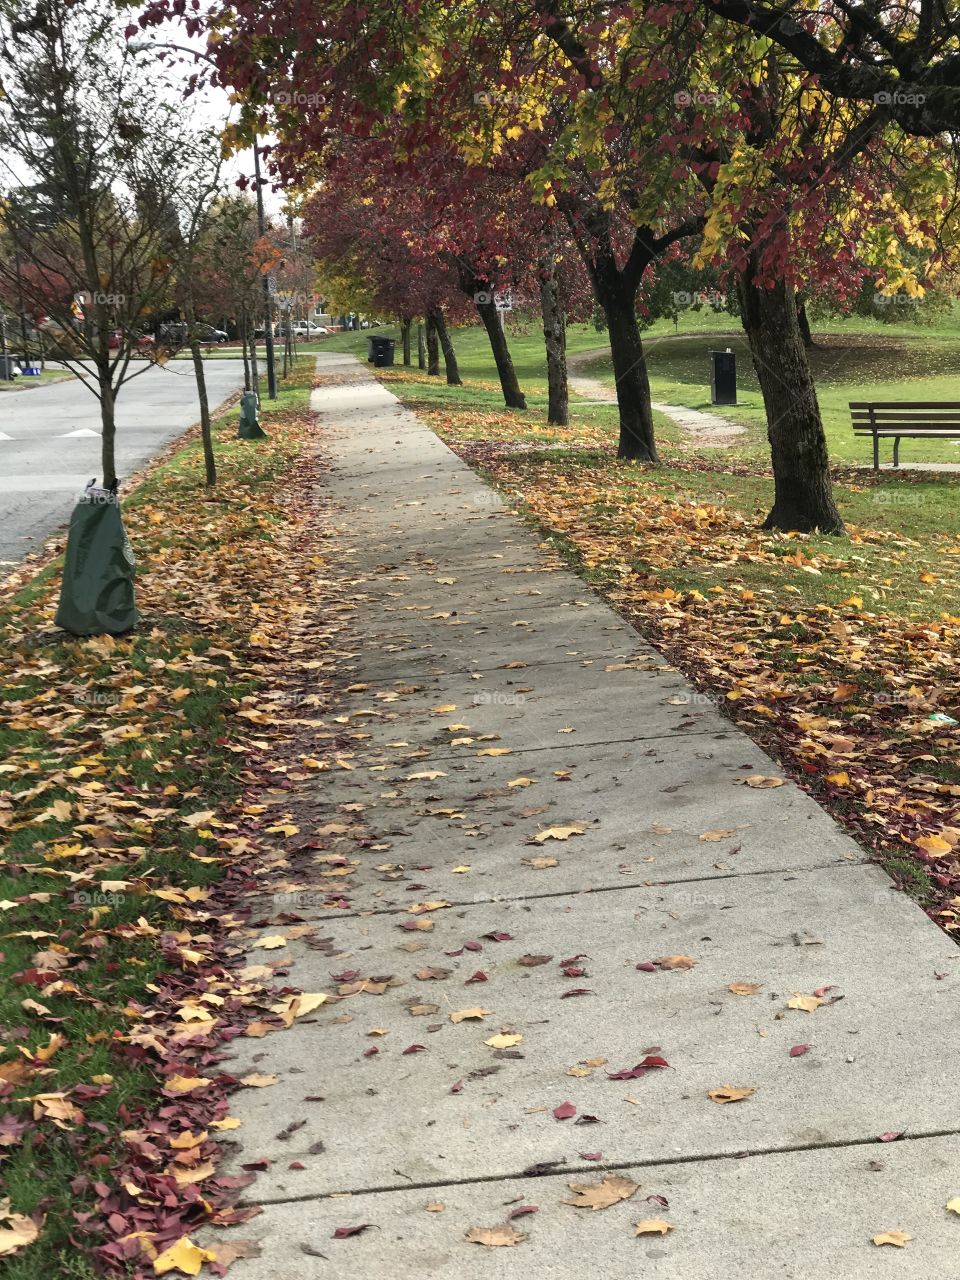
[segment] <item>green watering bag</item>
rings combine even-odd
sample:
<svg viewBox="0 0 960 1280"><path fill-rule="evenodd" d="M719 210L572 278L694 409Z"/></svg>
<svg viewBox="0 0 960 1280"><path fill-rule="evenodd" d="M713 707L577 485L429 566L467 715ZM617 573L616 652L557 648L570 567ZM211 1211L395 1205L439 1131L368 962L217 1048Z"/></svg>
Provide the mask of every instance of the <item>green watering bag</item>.
<svg viewBox="0 0 960 1280"><path fill-rule="evenodd" d="M252 391L245 391L241 397L241 405L238 432L238 438L245 439L267 439L267 434L261 427L257 419L258 403L256 393Z"/></svg>
<svg viewBox="0 0 960 1280"><path fill-rule="evenodd" d="M119 635L131 630L137 625L138 615L135 605L134 578L135 559L123 525L117 491L98 488L92 480L77 502L70 520L59 604L55 620L57 625L73 635L82 636L106 634Z"/></svg>

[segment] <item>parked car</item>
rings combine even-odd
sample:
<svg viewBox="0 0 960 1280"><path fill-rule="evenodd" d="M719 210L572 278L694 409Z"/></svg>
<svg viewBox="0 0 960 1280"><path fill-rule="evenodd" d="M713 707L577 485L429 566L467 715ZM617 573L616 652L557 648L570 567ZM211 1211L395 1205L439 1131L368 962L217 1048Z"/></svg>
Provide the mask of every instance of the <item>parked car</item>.
<svg viewBox="0 0 960 1280"><path fill-rule="evenodd" d="M315 337L325 336L328 332L327 328L312 321L304 320L296 322L293 326L292 330L294 337L300 339L307 339Z"/></svg>
<svg viewBox="0 0 960 1280"><path fill-rule="evenodd" d="M188 326L182 322L170 322L159 325L158 334L159 342L164 346L170 348L179 348L187 342Z"/></svg>
<svg viewBox="0 0 960 1280"><path fill-rule="evenodd" d="M223 343L229 341L228 334L224 331L205 323L198 323L193 326L193 332L202 343Z"/></svg>

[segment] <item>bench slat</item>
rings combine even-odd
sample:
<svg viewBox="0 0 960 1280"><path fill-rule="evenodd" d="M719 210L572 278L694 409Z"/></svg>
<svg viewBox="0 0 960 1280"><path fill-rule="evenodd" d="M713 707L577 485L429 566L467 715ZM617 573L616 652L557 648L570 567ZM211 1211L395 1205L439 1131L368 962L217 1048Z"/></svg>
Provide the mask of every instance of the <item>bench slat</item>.
<svg viewBox="0 0 960 1280"><path fill-rule="evenodd" d="M938 409L947 410L951 409L960 410L960 402L932 401L897 401L895 402L848 402L849 409Z"/></svg>

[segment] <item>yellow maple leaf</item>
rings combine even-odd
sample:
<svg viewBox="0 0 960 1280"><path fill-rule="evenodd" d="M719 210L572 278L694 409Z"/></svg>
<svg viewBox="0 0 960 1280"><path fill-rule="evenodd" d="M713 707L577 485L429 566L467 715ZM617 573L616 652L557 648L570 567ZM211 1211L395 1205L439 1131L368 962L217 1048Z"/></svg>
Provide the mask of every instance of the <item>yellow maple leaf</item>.
<svg viewBox="0 0 960 1280"><path fill-rule="evenodd" d="M183 1236L154 1260L153 1265L156 1274L161 1275L173 1270L178 1270L187 1275L194 1276L198 1274L204 1262L216 1261L216 1252L202 1249L192 1242L188 1236Z"/></svg>

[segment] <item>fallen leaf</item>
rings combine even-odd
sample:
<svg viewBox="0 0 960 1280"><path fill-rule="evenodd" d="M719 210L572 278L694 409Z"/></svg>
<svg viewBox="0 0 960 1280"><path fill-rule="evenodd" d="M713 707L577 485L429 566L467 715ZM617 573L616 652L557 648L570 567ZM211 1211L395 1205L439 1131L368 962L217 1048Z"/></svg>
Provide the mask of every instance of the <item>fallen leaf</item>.
<svg viewBox="0 0 960 1280"><path fill-rule="evenodd" d="M565 1101L554 1108L552 1113L557 1120L561 1121L571 1118L577 1114L577 1109L572 1103Z"/></svg>
<svg viewBox="0 0 960 1280"><path fill-rule="evenodd" d="M807 995L795 992L794 996L787 1002L787 1008L811 1012L815 1011L820 1005L824 1003L823 999L814 995Z"/></svg>
<svg viewBox="0 0 960 1280"><path fill-rule="evenodd" d="M707 1096L713 1101L720 1104L737 1102L751 1096L758 1090L754 1087L741 1087L723 1086L717 1089L709 1090Z"/></svg>
<svg viewBox="0 0 960 1280"><path fill-rule="evenodd" d="M672 1225L662 1219L646 1219L635 1223L635 1236L649 1235L656 1234L664 1236L670 1231L674 1229Z"/></svg>
<svg viewBox="0 0 960 1280"><path fill-rule="evenodd" d="M510 1048L520 1043L523 1039L522 1034L497 1034L484 1041L486 1045L496 1049L501 1049Z"/></svg>
<svg viewBox="0 0 960 1280"><path fill-rule="evenodd" d="M913 1237L903 1231L882 1232L872 1237L872 1243L877 1246L890 1245L900 1248L904 1247L905 1243L913 1239Z"/></svg>
<svg viewBox="0 0 960 1280"><path fill-rule="evenodd" d="M570 823L572 824L554 826L541 831L529 839L528 843L542 843L550 839L564 841L573 836L582 835L586 829L587 823Z"/></svg>
<svg viewBox="0 0 960 1280"><path fill-rule="evenodd" d="M153 1260L153 1267L156 1274L161 1275L173 1270L178 1270L187 1275L191 1276L198 1275L204 1262L216 1260L216 1253L201 1248L192 1242L188 1236L183 1236Z"/></svg>
<svg viewBox="0 0 960 1280"><path fill-rule="evenodd" d="M265 949L276 949L287 946L287 938L283 935L269 935L261 938L253 943L254 948Z"/></svg>
<svg viewBox="0 0 960 1280"><path fill-rule="evenodd" d="M479 1020L490 1014L491 1010L477 1007L455 1011L449 1015L449 1019L454 1023L459 1023L465 1020L469 1020L474 1019Z"/></svg>
<svg viewBox="0 0 960 1280"><path fill-rule="evenodd" d="M575 1193L576 1199L566 1199L561 1202L579 1208L586 1208L593 1211L603 1209L631 1197L638 1190L638 1185L627 1178L613 1174L607 1174L601 1182L590 1184L568 1184L569 1189Z"/></svg>
<svg viewBox="0 0 960 1280"><path fill-rule="evenodd" d="M474 1227L468 1230L465 1237L468 1242L474 1243L487 1247L512 1247L526 1239L527 1235L506 1224L498 1226L492 1227Z"/></svg>
<svg viewBox="0 0 960 1280"><path fill-rule="evenodd" d="M271 1075L256 1073L252 1073L239 1079L239 1083L244 1086L261 1088L270 1086L277 1083L278 1079L277 1075Z"/></svg>
<svg viewBox="0 0 960 1280"><path fill-rule="evenodd" d="M658 957L654 962L658 967L664 970L688 970L692 968L696 965L697 961L691 957L681 954Z"/></svg>
<svg viewBox="0 0 960 1280"><path fill-rule="evenodd" d="M764 984L751 982L733 982L727 985L729 991L738 996L750 996L759 992Z"/></svg>

